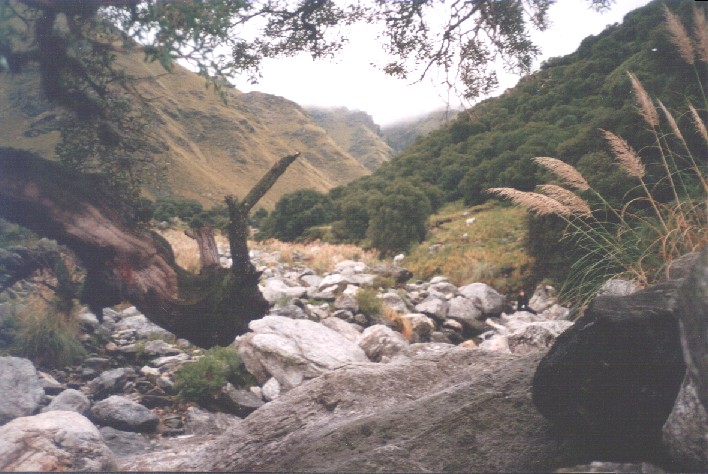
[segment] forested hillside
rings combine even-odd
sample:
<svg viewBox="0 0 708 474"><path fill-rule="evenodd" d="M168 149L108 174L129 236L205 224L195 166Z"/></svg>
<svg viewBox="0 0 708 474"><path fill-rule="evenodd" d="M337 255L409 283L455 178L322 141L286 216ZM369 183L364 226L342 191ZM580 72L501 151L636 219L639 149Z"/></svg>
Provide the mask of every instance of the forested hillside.
<svg viewBox="0 0 708 474"><path fill-rule="evenodd" d="M456 117L459 111L457 110L438 110L410 120L405 120L381 127L381 131L386 141L391 148L398 153L403 151L415 143L416 139L426 136L433 131L446 125Z"/></svg>
<svg viewBox="0 0 708 474"><path fill-rule="evenodd" d="M372 213L378 215L385 212L372 205L372 199L384 206L409 195L417 206L436 208L443 203L462 199L468 206L489 200L488 188L502 186L531 191L538 184L549 181L550 175L533 163L532 158L542 156L556 157L574 166L589 179L592 186L617 206L635 184L614 165L610 150L599 129L610 130L625 139L650 162L658 160L658 150L646 149L654 140L639 115L628 72L635 73L652 97L659 98L668 109L674 112L690 146L705 150L687 112L689 100L705 115L706 103L699 86L706 83L706 64L700 61L691 66L681 58L666 29L662 3L657 1L627 15L622 24L610 26L599 35L586 38L574 54L548 60L538 72L522 79L517 86L462 113L451 123L421 139L395 159L381 166L374 174L332 191L330 195L342 221L333 227L344 238L360 239L371 234ZM558 243L561 226L550 218L532 219L530 248L537 258L539 276L562 273L568 267ZM691 1L676 1L669 6L688 25L692 25L692 7L706 8ZM408 210L400 206L386 221L406 221ZM656 190L659 200L663 191L660 185ZM648 166L650 183L653 166Z"/></svg>

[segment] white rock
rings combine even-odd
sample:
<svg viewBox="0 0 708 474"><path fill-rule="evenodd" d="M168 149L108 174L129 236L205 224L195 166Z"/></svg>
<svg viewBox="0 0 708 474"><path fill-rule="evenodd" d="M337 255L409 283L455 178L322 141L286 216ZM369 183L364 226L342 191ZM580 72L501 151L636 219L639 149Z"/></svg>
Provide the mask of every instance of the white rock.
<svg viewBox="0 0 708 474"><path fill-rule="evenodd" d="M304 381L353 362L364 362L369 361L361 348L337 332L319 323L307 320L294 320L278 316L267 316L263 319L252 321L248 327L253 331L235 341L240 356L249 372L253 374L262 384L271 377L275 377L279 382L283 390L288 390L298 385Z"/></svg>
<svg viewBox="0 0 708 474"><path fill-rule="evenodd" d="M262 386L262 393L264 400L268 401L272 401L276 399L280 396L281 390L280 384L276 378L271 378Z"/></svg>
<svg viewBox="0 0 708 474"><path fill-rule="evenodd" d="M490 338L483 341L478 347L483 350L490 351L496 351L504 353L511 353L508 342L507 336L499 335L495 335Z"/></svg>
<svg viewBox="0 0 708 474"><path fill-rule="evenodd" d="M377 295L377 298L381 299L383 304L396 311L403 314L409 311L403 299L396 293L392 291L387 292L382 295Z"/></svg>
<svg viewBox="0 0 708 474"><path fill-rule="evenodd" d="M32 472L65 471L109 471L117 469L113 455L105 443L98 429L85 417L73 411L51 411L35 416L17 418L0 428L0 471L28 471Z"/></svg>
<svg viewBox="0 0 708 474"><path fill-rule="evenodd" d="M430 285L436 285L434 284L445 282L449 282L449 280L447 277L441 276L435 276L437 277L433 277L430 281Z"/></svg>
<svg viewBox="0 0 708 474"><path fill-rule="evenodd" d="M447 301L434 296L428 296L423 302L415 306L415 310L420 313L428 314L438 319L443 320L447 317L448 309L449 305Z"/></svg>
<svg viewBox="0 0 708 474"><path fill-rule="evenodd" d="M10 357L0 357L0 424L17 417L30 415L38 409L39 403L44 395L44 390L39 381L37 372L32 362L24 358Z"/></svg>
<svg viewBox="0 0 708 474"><path fill-rule="evenodd" d="M429 336L435 329L435 322L429 317L424 314L416 313L410 313L402 315L402 317L409 322L413 333L416 337L415 340L421 340Z"/></svg>
<svg viewBox="0 0 708 474"><path fill-rule="evenodd" d="M364 262L360 262L349 260L345 260L341 262L334 266L333 272L340 273L340 274L349 275L357 273L363 273L368 270L367 266Z"/></svg>
<svg viewBox="0 0 708 474"><path fill-rule="evenodd" d="M368 327L364 330L359 338L358 343L371 361L378 362L388 360L403 350L408 347L408 343L401 334L384 325L379 324Z"/></svg>
<svg viewBox="0 0 708 474"><path fill-rule="evenodd" d="M356 343L361 333L355 326L337 317L329 317L321 320L321 324L337 332L352 342Z"/></svg>

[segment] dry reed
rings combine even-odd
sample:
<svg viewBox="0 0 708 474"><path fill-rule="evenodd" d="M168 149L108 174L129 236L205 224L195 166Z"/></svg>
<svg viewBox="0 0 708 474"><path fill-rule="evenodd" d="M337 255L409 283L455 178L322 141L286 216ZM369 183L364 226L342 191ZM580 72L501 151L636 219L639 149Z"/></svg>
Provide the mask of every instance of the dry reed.
<svg viewBox="0 0 708 474"><path fill-rule="evenodd" d="M400 313L388 306L384 305L381 310L381 315L391 321L395 324L397 329L407 341L411 341L413 333L412 326L410 320L404 317Z"/></svg>
<svg viewBox="0 0 708 474"><path fill-rule="evenodd" d="M651 98L644 88L642 84L634 74L630 72L628 72L632 85L632 87L635 92L640 110L639 111L641 116L653 130L659 123L659 119L658 114Z"/></svg>
<svg viewBox="0 0 708 474"><path fill-rule="evenodd" d="M614 154L623 170L629 175L640 179L645 176L645 167L637 153L635 151L625 140L611 132L606 130L600 129L604 137L611 147Z"/></svg>
<svg viewBox="0 0 708 474"><path fill-rule="evenodd" d="M685 141L685 140L681 132L675 119L668 109L665 106L661 100L657 100L660 108L664 114L668 122L672 131L681 141Z"/></svg>
<svg viewBox="0 0 708 474"><path fill-rule="evenodd" d="M533 160L538 164L544 167L555 174L566 184L581 191L588 190L590 187L588 183L582 175L572 166L558 159L549 157L537 157Z"/></svg>
<svg viewBox="0 0 708 474"><path fill-rule="evenodd" d="M587 202L572 192L557 185L548 184L546 185L540 185L539 190L545 195L559 202L568 208L572 213L587 217L591 216L592 212Z"/></svg>
<svg viewBox="0 0 708 474"><path fill-rule="evenodd" d="M708 23L706 22L705 11L699 8L694 5L693 13L694 25L694 42L696 54L701 61L708 63Z"/></svg>
<svg viewBox="0 0 708 474"><path fill-rule="evenodd" d="M682 58L689 64L693 65L695 61L695 56L692 42L685 28L676 15L665 5L663 5L666 26L670 34L670 41L677 47Z"/></svg>
<svg viewBox="0 0 708 474"><path fill-rule="evenodd" d="M510 200L514 203L523 207L539 215L559 215L569 217L574 213L566 206L558 201L548 196L537 193L520 191L512 188L491 188L487 191L497 194Z"/></svg>
<svg viewBox="0 0 708 474"><path fill-rule="evenodd" d="M703 137L704 141L708 144L708 131L705 124L701 118L697 111L693 105L689 104L689 110L690 108L692 118L697 131Z"/></svg>

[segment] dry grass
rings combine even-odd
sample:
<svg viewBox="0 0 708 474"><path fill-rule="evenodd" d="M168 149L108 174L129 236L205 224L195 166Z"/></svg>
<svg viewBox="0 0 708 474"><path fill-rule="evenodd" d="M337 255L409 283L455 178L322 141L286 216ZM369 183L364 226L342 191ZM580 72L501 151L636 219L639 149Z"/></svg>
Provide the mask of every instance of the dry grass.
<svg viewBox="0 0 708 474"><path fill-rule="evenodd" d="M628 71L628 75L631 81L632 87L635 93L639 107L639 112L641 116L650 127L655 130L659 123L659 117L655 107L651 98L637 77L632 73Z"/></svg>
<svg viewBox="0 0 708 474"><path fill-rule="evenodd" d="M686 30L683 25L674 13L665 5L663 5L665 20L666 20L665 24L670 34L671 41L678 49L681 56L687 64L694 64L695 60L692 42Z"/></svg>
<svg viewBox="0 0 708 474"><path fill-rule="evenodd" d="M609 131L600 129L604 137L610 146L622 169L630 176L638 178L643 178L645 175L645 167L637 153L634 150L625 140Z"/></svg>
<svg viewBox="0 0 708 474"><path fill-rule="evenodd" d="M160 235L166 239L170 244L174 253L177 264L187 270L194 273L198 273L200 269L200 262L198 246L195 240L186 236L182 230L170 229L159 231Z"/></svg>
<svg viewBox="0 0 708 474"><path fill-rule="evenodd" d="M536 157L534 161L555 174L563 183L575 189L582 191L589 189L589 185L585 178L572 166L558 159L549 157Z"/></svg>
<svg viewBox="0 0 708 474"><path fill-rule="evenodd" d="M360 261L370 265L380 263L374 251L367 251L357 246L346 244L337 245L316 241L305 244L283 242L273 239L260 242L249 242L249 248L277 254L280 262L291 265L299 263L321 274L332 270L337 263L346 260Z"/></svg>
<svg viewBox="0 0 708 474"><path fill-rule="evenodd" d="M530 275L531 258L525 253L524 242L527 234L526 213L521 209L487 205L466 208L460 203L451 203L430 218L430 222L445 222L430 230L427 239L417 247L405 258L403 265L410 270L419 278L427 279L437 275L447 276L457 286L475 282L485 282L500 291L515 291ZM442 244L442 248L433 252L428 251L430 246L438 243ZM476 221L470 225L465 224L469 217L475 217Z"/></svg>
<svg viewBox="0 0 708 474"><path fill-rule="evenodd" d="M388 306L384 305L381 310L381 315L386 318L390 320L395 324L396 328L408 342L412 339L413 332L411 323L408 319L403 317L400 313L393 309Z"/></svg>

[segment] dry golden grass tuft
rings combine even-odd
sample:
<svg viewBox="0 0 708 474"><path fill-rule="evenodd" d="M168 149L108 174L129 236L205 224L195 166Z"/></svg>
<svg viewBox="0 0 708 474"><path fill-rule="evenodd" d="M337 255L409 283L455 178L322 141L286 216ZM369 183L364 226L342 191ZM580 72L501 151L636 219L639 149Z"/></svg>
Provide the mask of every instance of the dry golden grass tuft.
<svg viewBox="0 0 708 474"><path fill-rule="evenodd" d="M292 265L299 262L318 273L323 273L332 270L337 263L346 260L360 261L370 265L380 263L374 251L368 251L354 245L346 244L337 245L316 241L306 244L281 242L273 239L260 242L249 242L249 248L278 254L280 262Z"/></svg>
<svg viewBox="0 0 708 474"><path fill-rule="evenodd" d="M182 230L172 229L159 231L159 234L169 242L172 248L177 264L186 270L194 273L198 273L200 269L200 260L198 247L196 241L186 236Z"/></svg>
<svg viewBox="0 0 708 474"><path fill-rule="evenodd" d="M406 318L394 309L386 305L384 305L381 310L381 315L394 323L397 329L408 342L412 339L413 332L410 320Z"/></svg>
<svg viewBox="0 0 708 474"><path fill-rule="evenodd" d="M536 157L533 161L552 172L563 182L569 186L582 191L589 189L589 185L585 178L572 166L558 159L549 157Z"/></svg>

